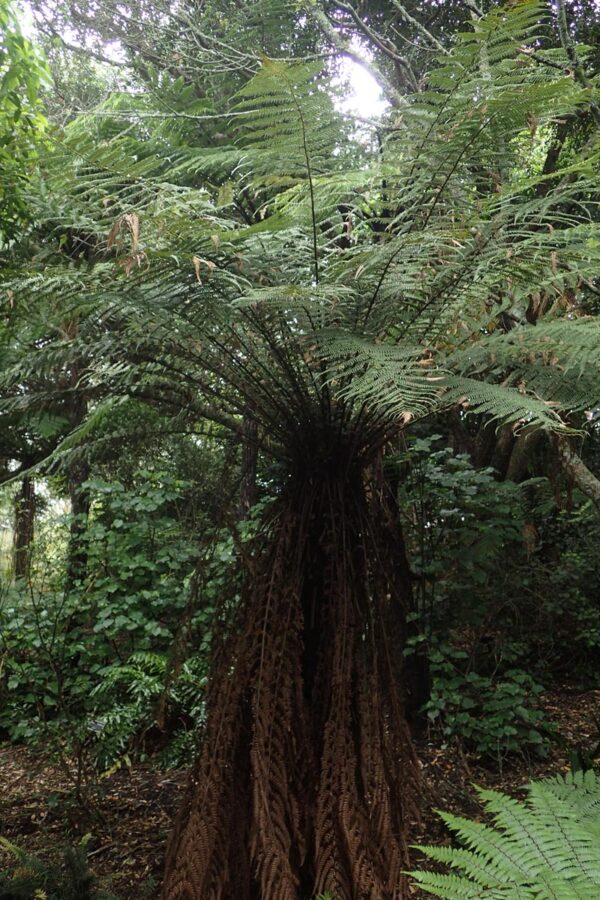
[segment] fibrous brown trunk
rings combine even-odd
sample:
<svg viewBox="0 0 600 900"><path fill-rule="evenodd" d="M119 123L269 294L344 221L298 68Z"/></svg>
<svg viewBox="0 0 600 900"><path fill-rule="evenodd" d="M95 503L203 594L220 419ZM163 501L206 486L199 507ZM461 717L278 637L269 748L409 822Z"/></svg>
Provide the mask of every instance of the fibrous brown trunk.
<svg viewBox="0 0 600 900"><path fill-rule="evenodd" d="M25 579L29 577L31 565L31 546L33 542L36 504L35 499L35 486L33 481L28 475L22 479L20 489L15 499L14 533L13 554L13 567L15 579Z"/></svg>
<svg viewBox="0 0 600 900"><path fill-rule="evenodd" d="M404 713L401 680L404 622L410 583L398 521L384 483L367 482L363 471L332 465L328 470L293 476L267 531L268 541L236 609L222 620L207 697L207 716L198 760L168 851L165 885L166 900L300 900L328 891L338 900L396 900L404 896L407 834L415 811L417 769Z"/></svg>

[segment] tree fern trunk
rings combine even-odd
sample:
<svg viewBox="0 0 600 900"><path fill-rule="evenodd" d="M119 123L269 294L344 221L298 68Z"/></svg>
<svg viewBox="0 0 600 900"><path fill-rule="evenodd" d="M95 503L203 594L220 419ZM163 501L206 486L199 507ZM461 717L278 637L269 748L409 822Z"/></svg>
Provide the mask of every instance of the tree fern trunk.
<svg viewBox="0 0 600 900"><path fill-rule="evenodd" d="M207 700L207 716L198 762L169 848L164 893L167 900L302 900L328 890L337 900L396 900L403 896L407 833L414 810L416 767L400 687L405 614L410 588L398 520L385 483L339 461L291 475L286 493L265 532L269 535L237 610L221 618Z"/></svg>

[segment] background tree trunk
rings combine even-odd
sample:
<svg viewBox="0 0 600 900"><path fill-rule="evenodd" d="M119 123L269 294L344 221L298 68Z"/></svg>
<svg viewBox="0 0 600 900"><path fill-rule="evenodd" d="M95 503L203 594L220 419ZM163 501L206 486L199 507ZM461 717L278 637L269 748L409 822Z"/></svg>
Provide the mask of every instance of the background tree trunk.
<svg viewBox="0 0 600 900"><path fill-rule="evenodd" d="M68 486L71 509L71 519L69 539L67 568L65 590L72 590L76 584L84 579L87 571L87 547L85 541L90 508L90 496L85 484L90 475L89 463L84 459L75 458L68 465ZM88 411L87 398L83 392L76 392L83 370L81 361L74 361L69 376L74 395L70 410L70 422L73 430L84 422ZM68 323L67 332L74 337L78 334L79 326L77 319Z"/></svg>
<svg viewBox="0 0 600 900"><path fill-rule="evenodd" d="M557 435L554 439L554 444L562 470L577 488L586 496L600 509L600 480L595 476L571 447L567 438Z"/></svg>
<svg viewBox="0 0 600 900"><path fill-rule="evenodd" d="M71 520L69 536L66 589L70 590L85 577L87 569L87 547L85 543L85 538L90 508L90 497L89 492L84 485L89 477L89 465L84 461L79 461L69 464L69 494L71 506Z"/></svg>
<svg viewBox="0 0 600 900"><path fill-rule="evenodd" d="M22 479L20 489L15 499L14 516L13 571L15 579L28 579L30 575L31 563L31 547L34 535L36 503L34 482L28 475Z"/></svg>

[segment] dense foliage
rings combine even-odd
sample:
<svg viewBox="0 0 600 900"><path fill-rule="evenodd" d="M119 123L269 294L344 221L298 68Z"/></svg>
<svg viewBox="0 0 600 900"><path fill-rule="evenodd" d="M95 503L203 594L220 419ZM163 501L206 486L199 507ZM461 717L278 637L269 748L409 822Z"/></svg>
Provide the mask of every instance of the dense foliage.
<svg viewBox="0 0 600 900"><path fill-rule="evenodd" d="M0 248L18 235L28 218L29 209L27 201L28 185L38 154L38 145L42 137L46 122L39 99L40 89L48 81L48 72L41 56L30 40L22 35L19 27L17 10L11 3L3 2L0 6Z"/></svg>
<svg viewBox="0 0 600 900"><path fill-rule="evenodd" d="M0 324L0 651L0 737L14 745L44 746L71 773L74 804L94 809L107 777L137 763L196 766L167 854L165 897L224 900L304 900L304 896L397 900L407 892L408 845L421 794L415 741L426 739L476 755L490 766L547 753L556 737L543 702L544 689L559 682L596 687L600 662L598 416L600 406L598 172L600 163L597 22L588 3L577 3L577 22L563 0L479 4L206 2L199 17L193 4L53 2L30 3L38 38L22 38L13 8L0 7L0 255L3 303ZM378 116L350 115L342 102L349 63L371 74L384 96Z"/></svg>

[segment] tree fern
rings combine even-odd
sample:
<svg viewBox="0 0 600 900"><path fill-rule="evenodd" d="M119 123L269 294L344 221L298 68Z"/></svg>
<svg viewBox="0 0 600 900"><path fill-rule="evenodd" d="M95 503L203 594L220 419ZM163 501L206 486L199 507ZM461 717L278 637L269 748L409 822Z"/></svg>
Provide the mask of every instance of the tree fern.
<svg viewBox="0 0 600 900"><path fill-rule="evenodd" d="M148 96L112 101L115 112L69 126L44 165L45 181L39 204L40 256L33 237L3 285L12 297L9 364L0 384L0 411L7 415L68 403L73 394L85 390L90 414L57 449L55 456L88 447L117 404L148 402L175 425L193 431L210 419L246 442L251 419L255 448L278 464L281 492L259 535L250 573L236 602L225 606L216 636L197 771L169 851L165 896L290 898L305 887L315 895L400 897L416 769L399 692L397 665L412 584L395 507L380 459L411 421L453 407L502 421L564 429L562 413L581 408L582 383L596 391L596 356L583 326L565 339L548 330L548 348L540 349L530 308L539 300L570 329L572 293L595 278L598 264L596 142L561 158L549 181L539 164L538 129L552 133L558 116L586 116L592 93L554 67L541 68L522 49L547 27L546 8L533 0L520 0L469 29L429 74L425 91L397 102L386 118L376 152L351 142L344 122L334 113L326 76L315 62L289 63L245 54L236 79L243 84L227 110L215 103L228 126L222 171L215 170L214 141L198 139L192 124L213 113L194 108L182 85L167 80L168 96L183 90L172 123L151 115ZM504 806L502 832L460 822L465 835L487 847L483 867L498 881L503 871L555 877L526 851L514 859L501 853L503 832L522 836L529 820ZM553 345L575 394L558 390L548 361ZM570 360L578 334L590 348L584 373ZM515 321L532 332L530 352L518 358Z"/></svg>
<svg viewBox="0 0 600 900"><path fill-rule="evenodd" d="M450 830L464 846L459 848L425 846L419 849L433 861L447 865L460 873L445 875L422 871L412 873L420 888L436 896L448 898L537 898L542 899L595 897L600 888L600 782L595 774L590 772L530 784L528 800L524 803L493 791L480 789L479 793L493 824L487 825L446 813L440 814Z"/></svg>

